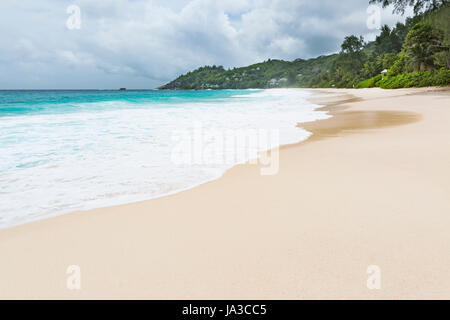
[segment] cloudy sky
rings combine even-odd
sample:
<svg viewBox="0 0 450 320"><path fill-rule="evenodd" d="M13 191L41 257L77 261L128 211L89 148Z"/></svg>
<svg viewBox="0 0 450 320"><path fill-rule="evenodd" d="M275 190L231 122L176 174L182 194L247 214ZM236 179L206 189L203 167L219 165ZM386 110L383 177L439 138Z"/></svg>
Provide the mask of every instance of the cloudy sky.
<svg viewBox="0 0 450 320"><path fill-rule="evenodd" d="M243 66L272 58L292 60L298 58L308 58L339 51L344 36L351 34L363 35L368 40L373 39L379 30L368 29L368 0L178 0L0 0L0 89L56 89L71 88L75 89L136 88L154 88L185 72L206 64L222 65L226 67ZM390 8L381 11L381 23L392 25L405 18L391 14ZM76 29L76 14L66 12L70 5L75 5L80 9L81 27Z"/></svg>

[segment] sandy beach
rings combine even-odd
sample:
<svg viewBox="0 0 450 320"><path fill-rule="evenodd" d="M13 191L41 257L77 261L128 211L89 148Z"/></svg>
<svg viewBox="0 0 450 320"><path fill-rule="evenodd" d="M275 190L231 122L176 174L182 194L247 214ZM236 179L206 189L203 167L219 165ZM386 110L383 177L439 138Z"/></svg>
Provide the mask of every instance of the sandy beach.
<svg viewBox="0 0 450 320"><path fill-rule="evenodd" d="M313 100L333 114L333 118L298 125L314 134L308 141L280 148L280 173L272 176L262 176L258 165L239 165L226 172L222 178L176 195L125 205L67 214L0 231L0 298L65 299L120 298L135 299L450 299L450 92L447 87L392 90L373 89L347 90L312 90L320 94L333 94ZM81 267L81 290L68 290L66 270L71 264ZM369 290L367 267L377 265L381 272L381 289Z"/></svg>

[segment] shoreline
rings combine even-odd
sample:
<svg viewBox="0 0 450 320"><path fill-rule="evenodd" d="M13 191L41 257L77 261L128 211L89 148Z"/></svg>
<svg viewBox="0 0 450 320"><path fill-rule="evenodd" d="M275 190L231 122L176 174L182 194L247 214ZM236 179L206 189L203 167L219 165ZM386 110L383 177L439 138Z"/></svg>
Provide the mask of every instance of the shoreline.
<svg viewBox="0 0 450 320"><path fill-rule="evenodd" d="M297 142L278 145L277 150L291 147L314 141L318 138L322 139L328 134L321 131L328 126L336 129L344 123L348 121L358 122L362 121L365 115L359 114L358 119L344 119L346 114L340 112L346 109L345 104L363 100L350 94L342 94L341 90L352 90L350 89L306 89L300 88L299 90L328 95L320 97L312 97L305 100L320 106L314 110L321 111L325 111L332 116L327 119L318 119L311 122L298 122L296 126L304 129L312 134L304 140ZM46 214L46 215L0 228L0 231L18 227L24 225L58 217L62 215L80 213L95 210L129 205L135 203L140 203L167 197L191 190L203 185L220 179L230 170L237 166L251 163L256 158L252 158L243 162L232 164L219 175L185 188L157 195L152 197L139 200L121 202L80 210L68 211L61 213ZM419 88L420 91L441 91L446 89L439 87L431 88ZM266 153L270 154L274 149L259 152L256 162L260 159L262 153ZM400 118L403 114L384 115L386 120L391 116L396 116ZM382 111L377 117L383 118L383 112ZM410 115L404 114L405 117L410 117L414 118L414 115ZM346 128L351 130L368 128L360 128ZM376 118L376 115L366 115L372 118ZM334 131L333 134L328 133L329 136L339 133ZM338 93L342 95L331 95L331 93ZM398 126L404 122L399 120ZM332 119L338 115L338 119ZM410 121L419 121L414 119ZM398 125L393 123L392 125Z"/></svg>
<svg viewBox="0 0 450 320"><path fill-rule="evenodd" d="M0 254L5 260L0 269L0 297L17 298L169 298L176 299L233 298L279 299L324 298L450 298L449 256L445 256L449 236L443 232L450 224L442 210L450 206L444 197L450 186L444 179L449 174L445 164L450 152L442 145L450 135L450 129L443 126L450 114L444 103L449 99L448 88L394 90L309 90L315 92L343 93L343 95L316 99L334 117L298 125L313 133L306 141L280 147L280 172L277 176L260 177L258 166L245 164L236 165L219 178L180 193L134 203L66 214L6 229L0 230ZM383 291L369 291L365 286L367 265L379 262L387 280ZM78 292L65 289L66 266L80 264L83 276L83 289ZM432 168L425 152L416 153L415 138L422 149L440 155ZM410 203L405 202L409 195L398 191L399 185L413 194L423 191L427 198L422 203L418 197L412 197ZM417 131L432 136L433 142L421 141ZM372 207L371 202L376 207L393 208L394 216ZM418 210L426 207L436 215L424 217ZM426 233L428 238L416 237L424 227L435 232ZM350 204L342 190L356 195ZM423 262L410 270L405 262ZM424 103L435 106L431 111L422 107ZM412 177L417 178L416 184L404 183ZM400 145L407 158L396 152ZM405 247L412 242L417 252ZM397 195L399 199L389 196L388 191ZM411 227L404 229L402 222Z"/></svg>
<svg viewBox="0 0 450 320"><path fill-rule="evenodd" d="M367 111L363 110L353 111L349 111L348 104L360 102L364 100L351 94L344 94L340 96L317 98L311 98L310 101L324 106L316 109L326 111L333 116L328 119L323 119L313 122L299 123L298 126L312 132L312 136L306 140L299 143L306 142L311 142L332 137L341 136L345 134L360 132L364 130L377 129L381 129L386 127L397 126L416 122L422 119L421 115L417 113L405 111L387 110ZM328 90L326 93L330 93Z"/></svg>
<svg viewBox="0 0 450 320"><path fill-rule="evenodd" d="M201 181L186 187L168 192L149 197L143 196L139 199L123 201L111 201L109 204L105 204L100 206L88 207L84 209L73 210L61 212L46 214L24 221L19 222L6 226L0 226L0 231L5 230L40 221L50 219L64 215L90 211L94 210L121 206L153 200L174 195L191 190L200 186L217 180L221 178L230 170L236 166L247 164L260 159L262 154L266 153L270 154L273 149L268 149L263 151L259 151L256 158L249 158L249 159L231 164L218 175ZM300 144L311 138L310 135L307 139L296 142L277 145L277 150L288 146ZM274 89L246 89L250 91L259 91L272 90L276 91L283 90L297 90L295 89L276 88ZM325 110L325 107L318 104L319 107L314 110ZM300 88L299 91L309 91L309 89ZM243 89L225 89L228 90L233 90L240 91ZM315 104L309 98L305 100ZM301 122L296 125L298 128L300 123L307 123L305 122ZM321 120L321 118L313 121L315 122Z"/></svg>

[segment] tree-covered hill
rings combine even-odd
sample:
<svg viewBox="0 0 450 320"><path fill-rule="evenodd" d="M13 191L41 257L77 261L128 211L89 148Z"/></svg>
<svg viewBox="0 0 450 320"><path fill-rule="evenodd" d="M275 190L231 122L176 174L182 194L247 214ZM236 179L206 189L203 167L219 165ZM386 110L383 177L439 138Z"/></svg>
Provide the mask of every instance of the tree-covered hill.
<svg viewBox="0 0 450 320"><path fill-rule="evenodd" d="M237 68L226 70L221 66L204 66L179 77L173 81L159 88L162 89L227 89L250 88L259 88L282 87L303 85L308 86L311 79L316 75L329 70L333 64L337 56L338 55L322 56L314 59L306 60L298 59L294 61L270 60L245 67Z"/></svg>
<svg viewBox="0 0 450 320"><path fill-rule="evenodd" d="M234 89L296 87L374 87L393 88L423 86L443 86L450 85L450 11L449 0L371 0L371 2L380 2L384 5L397 4L396 10L401 12L407 5L412 3L417 14L403 23L397 23L395 27L383 26L375 41L366 43L363 38L353 35L345 37L339 53L307 60L297 59L293 61L269 60L248 66L226 70L221 66L204 66L181 76L158 89ZM389 70L384 76L380 74L384 69ZM426 12L419 12L424 7Z"/></svg>

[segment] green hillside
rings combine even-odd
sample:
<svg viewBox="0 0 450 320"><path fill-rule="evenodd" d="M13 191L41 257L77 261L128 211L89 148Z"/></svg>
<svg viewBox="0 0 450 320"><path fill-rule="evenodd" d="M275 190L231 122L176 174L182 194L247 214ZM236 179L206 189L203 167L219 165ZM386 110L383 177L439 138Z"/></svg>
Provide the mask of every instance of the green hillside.
<svg viewBox="0 0 450 320"><path fill-rule="evenodd" d="M450 84L450 7L447 1L442 1L440 7L431 7L428 11L406 19L405 23L399 23L392 29L386 25L381 28L381 32L375 41L366 43L363 38L353 35L346 37L343 42L339 53L307 60L297 59L293 61L269 60L248 66L226 70L221 66L204 66L181 76L158 89L237 89L260 88L315 87L361 88L372 87L395 88L421 86L445 86ZM385 69L388 70L383 79L380 73Z"/></svg>
<svg viewBox="0 0 450 320"><path fill-rule="evenodd" d="M280 60L270 60L245 67L237 68L226 70L221 66L204 66L179 77L173 81L159 88L162 89L237 89L303 86L308 86L313 78L317 75L330 69L338 55L325 56L308 60L298 59L292 62Z"/></svg>

